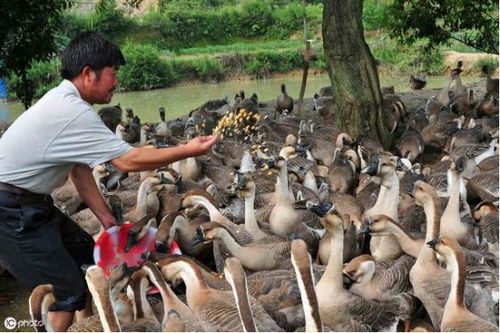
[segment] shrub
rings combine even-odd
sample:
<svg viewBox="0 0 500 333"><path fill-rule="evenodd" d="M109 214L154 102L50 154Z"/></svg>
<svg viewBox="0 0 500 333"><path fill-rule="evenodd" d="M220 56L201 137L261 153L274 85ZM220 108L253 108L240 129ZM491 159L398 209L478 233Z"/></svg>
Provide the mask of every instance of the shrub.
<svg viewBox="0 0 500 333"><path fill-rule="evenodd" d="M487 66L491 69L494 70L499 67L499 62L497 57L490 56L488 57L482 58L474 62L472 66L472 67L480 72L483 66Z"/></svg>
<svg viewBox="0 0 500 333"><path fill-rule="evenodd" d="M174 84L177 79L170 64L160 59L160 52L156 47L146 44L138 44L128 43L122 48L127 64L121 68L117 75L120 82L120 87L125 90L143 90L167 87Z"/></svg>
<svg viewBox="0 0 500 333"><path fill-rule="evenodd" d="M60 59L54 58L47 61L35 61L27 72L27 78L33 83L35 90L34 98L40 98L47 92L58 85L61 79L59 72L60 68ZM11 74L7 80L8 90L11 97L15 98L15 91L20 88L21 80L16 74Z"/></svg>

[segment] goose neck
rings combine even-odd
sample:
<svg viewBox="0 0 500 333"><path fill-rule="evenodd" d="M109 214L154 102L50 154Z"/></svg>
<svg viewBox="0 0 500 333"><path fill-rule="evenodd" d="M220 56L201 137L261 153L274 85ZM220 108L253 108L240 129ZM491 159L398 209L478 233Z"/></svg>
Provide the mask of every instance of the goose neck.
<svg viewBox="0 0 500 333"><path fill-rule="evenodd" d="M343 288L343 274L342 270L343 264L343 245L344 239L343 232L340 232L332 234L331 241L330 255L327 267L321 279L325 278L331 282L331 288L338 290Z"/></svg>
<svg viewBox="0 0 500 333"><path fill-rule="evenodd" d="M448 255L447 259L448 263L451 267L451 285L450 294L448 298L447 302L445 306L445 311L449 308L464 308L464 299L465 277L466 272L465 269L465 265L464 256L462 252L459 253L454 250L453 254Z"/></svg>

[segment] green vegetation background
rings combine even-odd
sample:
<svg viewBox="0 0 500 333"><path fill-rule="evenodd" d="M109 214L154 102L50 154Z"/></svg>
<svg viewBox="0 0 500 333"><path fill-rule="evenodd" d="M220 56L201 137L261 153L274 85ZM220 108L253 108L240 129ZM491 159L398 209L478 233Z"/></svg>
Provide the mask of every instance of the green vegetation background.
<svg viewBox="0 0 500 333"><path fill-rule="evenodd" d="M65 12L63 26L55 37L61 51L73 36L85 31L99 32L120 45L128 63L119 72L120 90L144 90L168 87L184 81L199 80L205 82L215 82L231 78L245 76L253 78L262 78L297 69L302 67L303 33L303 10L300 0L160 0L157 8L151 8L139 16L129 15L134 8L118 6L115 0L99 1L100 7L89 13L80 13L74 10ZM410 46L398 45L385 30L388 18L387 0L365 0L363 18L365 31L369 31L366 38L372 52L384 70L402 73L424 72L431 75L443 73L442 53L446 48L427 50L425 39ZM308 23L309 37L318 60L313 63L313 69L326 70L322 48L321 29L323 6L321 1L308 1L305 11ZM29 71L29 77L36 85L36 99L60 82L58 58L55 54L53 60L36 62ZM15 74L8 78L9 89L12 95L20 81ZM474 50L458 45L450 45L455 51L470 52ZM480 68L484 61L473 66Z"/></svg>

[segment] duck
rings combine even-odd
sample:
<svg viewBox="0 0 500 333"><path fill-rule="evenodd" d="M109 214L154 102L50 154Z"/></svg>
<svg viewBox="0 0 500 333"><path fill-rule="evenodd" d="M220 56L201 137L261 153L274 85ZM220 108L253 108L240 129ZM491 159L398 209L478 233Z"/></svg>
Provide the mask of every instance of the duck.
<svg viewBox="0 0 500 333"><path fill-rule="evenodd" d="M286 87L284 83L282 83L281 86L281 93L276 99L276 106L273 118L276 119L276 114L278 113L282 113L286 111L287 114L290 114L293 110L294 106L294 102L292 97L291 97L287 94Z"/></svg>
<svg viewBox="0 0 500 333"><path fill-rule="evenodd" d="M457 241L452 237L444 235L436 239L431 240L427 243L431 249L438 253L445 258L447 265L451 266L451 288L444 309L440 326L441 331L460 331L464 332L473 331L486 331L490 332L494 331L498 331L498 326L495 325L470 312L465 306L464 301L465 277L465 262L464 255Z"/></svg>
<svg viewBox="0 0 500 333"><path fill-rule="evenodd" d="M411 88L414 90L419 90L423 89L426 85L427 80L425 75L418 77L417 77L413 75L410 76L410 80Z"/></svg>
<svg viewBox="0 0 500 333"><path fill-rule="evenodd" d="M342 267L342 257L344 237L344 233L342 220L337 214L328 213L323 221L325 227L332 233L331 256L328 262L326 270L319 281L316 287L319 308L321 317L326 325L334 330L347 331L384 330L397 323L397 316L399 309L397 302L381 302L366 300L361 297L350 292L343 287Z"/></svg>

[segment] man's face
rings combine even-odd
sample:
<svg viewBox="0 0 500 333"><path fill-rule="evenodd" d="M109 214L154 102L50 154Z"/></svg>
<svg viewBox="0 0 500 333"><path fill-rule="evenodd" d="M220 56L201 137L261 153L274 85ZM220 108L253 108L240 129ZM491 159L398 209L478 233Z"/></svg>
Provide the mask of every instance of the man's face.
<svg viewBox="0 0 500 333"><path fill-rule="evenodd" d="M92 101L88 101L92 104L107 104L112 100L113 92L116 87L118 83L116 76L117 72L117 69L113 67L105 67L100 71L100 75L96 72L92 70L89 78L90 82L89 87L89 94L88 98Z"/></svg>

